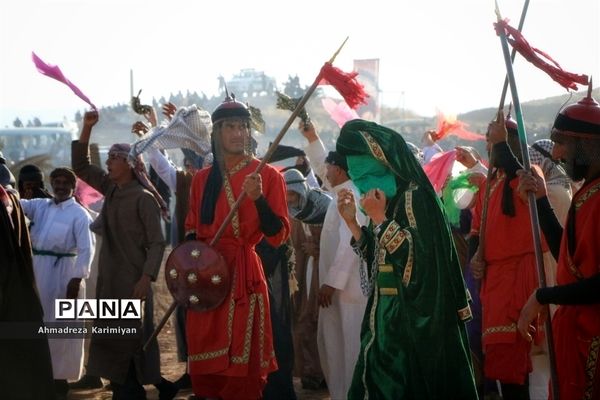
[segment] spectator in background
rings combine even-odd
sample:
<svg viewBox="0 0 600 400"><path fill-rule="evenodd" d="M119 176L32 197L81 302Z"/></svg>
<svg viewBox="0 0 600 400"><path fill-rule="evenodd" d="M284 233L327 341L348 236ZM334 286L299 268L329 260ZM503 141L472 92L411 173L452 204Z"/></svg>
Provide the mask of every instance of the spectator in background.
<svg viewBox="0 0 600 400"><path fill-rule="evenodd" d="M179 169L169 160L164 151L151 146L146 152L151 167L166 186L175 196L175 213L173 222L175 233L171 243L175 246L184 241L185 219L188 212L189 196L192 180L197 171L202 168L203 158L191 150L182 147L184 155L184 169ZM177 124L170 123L164 127L159 128L165 130L165 134L182 134L182 125L189 129L193 129L190 135L198 141L203 137L209 134L212 129L212 125L209 113L195 106L191 107L184 107L177 110L175 104L168 103L163 106L163 113L170 121L177 117ZM175 311L175 330L178 358L180 362L187 362L186 319L186 309L178 304ZM138 121L132 125L132 132L140 137L148 131L148 127L142 121ZM175 383L181 389L191 388L190 375L186 372ZM158 122L155 110L153 109L146 115L151 128L156 127ZM184 136L178 139L184 144ZM179 122L186 121L185 125Z"/></svg>
<svg viewBox="0 0 600 400"><path fill-rule="evenodd" d="M343 190L351 190L359 199L359 192L348 176L348 168L345 158L336 152L331 151L325 159L327 173L326 178L332 188L333 200L329 205L326 213L320 240L319 275L320 286L319 293L319 306L318 341L321 364L332 400L345 400L350 387L353 374L360 350L360 336L361 328L368 296L361 290L360 272L363 267L360 258L353 250L350 244L352 234L340 215L337 206L338 193ZM367 225L367 217L362 213L356 217L361 225Z"/></svg>
<svg viewBox="0 0 600 400"><path fill-rule="evenodd" d="M162 261L165 246L161 224L161 212L166 213L166 205L149 181L141 158L136 159L133 166L128 163L130 144L116 144L111 146L106 163L108 172L90 163L88 146L93 126L98 122L98 111L85 112L80 140L72 142L72 162L74 171L79 177L104 195L103 209L93 225L93 230L102 236L102 246L100 250L99 271L96 294L99 299L125 299L134 298L142 300L144 321L126 320L94 320L97 326L110 326L115 324L140 329L143 334L131 338L109 339L96 335L92 336L87 371L89 375L110 379L113 390L113 399L145 398L144 384L154 384L160 392L161 399L172 399L177 391L175 385L160 376L160 358L157 340L152 341L144 353L140 355L140 348L153 332L153 295L151 284L157 277Z"/></svg>
<svg viewBox="0 0 600 400"><path fill-rule="evenodd" d="M565 171L552 156L555 144L549 139L540 139L533 143L529 149L530 162L540 167L543 173L546 185L548 197L552 207L563 227L564 226L573 195L571 180L568 176Z"/></svg>
<svg viewBox="0 0 600 400"><path fill-rule="evenodd" d="M429 163L434 156L439 153L443 153L443 149L436 143L436 130L427 130L423 135L422 139L422 143L423 165Z"/></svg>
<svg viewBox="0 0 600 400"><path fill-rule="evenodd" d="M19 194L21 199L44 198L52 198L52 195L45 189L44 180L44 175L40 168L34 165L29 164L22 167L19 173L18 180L18 188Z"/></svg>
<svg viewBox="0 0 600 400"><path fill-rule="evenodd" d="M320 189L310 188L305 177L299 170L289 169L283 173L286 185L288 210L292 218L292 242L295 250L296 266L296 272L299 290L293 296L294 316L295 374L301 378L303 388L314 390L319 389L324 381L324 377L321 369L317 341L317 333L319 309L318 303L319 285L319 244L322 227L327 209L331 201L331 197Z"/></svg>
<svg viewBox="0 0 600 400"><path fill-rule="evenodd" d="M50 174L51 184L54 195L52 199L22 199L21 204L25 214L30 221L30 232L34 257L33 263L36 282L44 312L44 322L56 322L55 311L55 299L85 299L86 293L84 279L88 278L95 247L95 241L89 226L92 220L88 212L73 198L76 182L75 172L67 168L56 168ZM84 337L75 338L58 338L49 340L57 399L66 399L69 388L67 380L76 380L81 377L83 362L83 353Z"/></svg>
<svg viewBox="0 0 600 400"><path fill-rule="evenodd" d="M332 400L346 399L353 373L360 349L360 335L361 325L368 297L361 290L360 277L361 261L350 245L352 234L341 217L337 208L337 195L343 189L353 190L358 200L359 196L358 190L349 178L346 158L334 151L327 152L312 123L306 124L300 123L299 129L308 142L306 151L316 171L324 174L321 178L324 182L324 186L329 188L334 201L330 202L325 215L319 247L319 286L318 301L320 306L317 335L318 347L321 365ZM360 213L357 218L362 225L367 223L366 215Z"/></svg>

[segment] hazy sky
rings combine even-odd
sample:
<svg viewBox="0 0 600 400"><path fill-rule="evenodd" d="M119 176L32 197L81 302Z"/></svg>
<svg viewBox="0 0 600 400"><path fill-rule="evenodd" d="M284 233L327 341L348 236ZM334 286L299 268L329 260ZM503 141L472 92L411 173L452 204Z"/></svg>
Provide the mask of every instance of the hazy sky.
<svg viewBox="0 0 600 400"><path fill-rule="evenodd" d="M492 28L495 18L493 0L368 0L241 1L173 0L166 1L94 0L7 0L0 2L0 127L11 123L16 115L25 121L37 115L44 121L57 120L87 106L63 85L39 74L34 67L29 54L34 50L44 61L59 65L67 77L81 88L97 106L129 102L129 69L134 69L135 89L143 88L142 100L186 90L217 94L219 74L228 79L242 68L255 68L275 77L280 86L291 75L298 75L303 86L312 83L321 66L348 35L350 39L334 64L347 71L352 69L354 59L379 58L381 98L385 104L412 109L424 115L434 115L437 108L449 114L497 105L505 72L500 43ZM600 83L600 0L531 0L523 34L531 44L549 53L568 71L593 75ZM519 58L514 67L521 101L563 94L564 90L543 73ZM509 18L517 27L523 1L500 0L502 15Z"/></svg>

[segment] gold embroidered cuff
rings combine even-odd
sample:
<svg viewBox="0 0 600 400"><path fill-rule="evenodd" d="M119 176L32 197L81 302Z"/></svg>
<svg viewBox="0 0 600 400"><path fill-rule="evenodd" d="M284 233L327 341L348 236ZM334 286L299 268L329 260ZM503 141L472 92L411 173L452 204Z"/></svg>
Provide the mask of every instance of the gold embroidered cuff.
<svg viewBox="0 0 600 400"><path fill-rule="evenodd" d="M387 226L385 230L381 236L379 240L379 244L386 246L388 242L392 239L398 230L400 230L400 227L397 222L392 220Z"/></svg>

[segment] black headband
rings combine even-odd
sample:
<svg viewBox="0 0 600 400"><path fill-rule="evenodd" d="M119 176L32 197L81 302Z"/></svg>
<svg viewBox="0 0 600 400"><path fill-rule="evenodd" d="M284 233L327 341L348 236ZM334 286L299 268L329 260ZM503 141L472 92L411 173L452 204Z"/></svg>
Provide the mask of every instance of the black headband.
<svg viewBox="0 0 600 400"><path fill-rule="evenodd" d="M554 123L554 129L562 131L568 131L578 133L592 134L596 134L600 136L600 124L597 124L574 119L567 116L563 114L558 114Z"/></svg>

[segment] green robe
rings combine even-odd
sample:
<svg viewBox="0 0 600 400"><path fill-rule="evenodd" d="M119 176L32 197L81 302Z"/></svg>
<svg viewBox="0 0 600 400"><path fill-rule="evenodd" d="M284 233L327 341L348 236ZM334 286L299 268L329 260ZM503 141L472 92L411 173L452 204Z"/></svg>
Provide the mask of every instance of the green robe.
<svg viewBox="0 0 600 400"><path fill-rule="evenodd" d="M397 190L393 198L389 199L386 213L387 219L380 227L363 227L361 240L352 244L366 263L368 273L373 289L368 302L361 332L361 350L347 399L417 399L477 399L465 324L471 315L460 267L449 228L438 198L422 170L399 134L373 123L356 120L345 124L338 140L337 151L344 155L371 154L390 169L396 177Z"/></svg>

